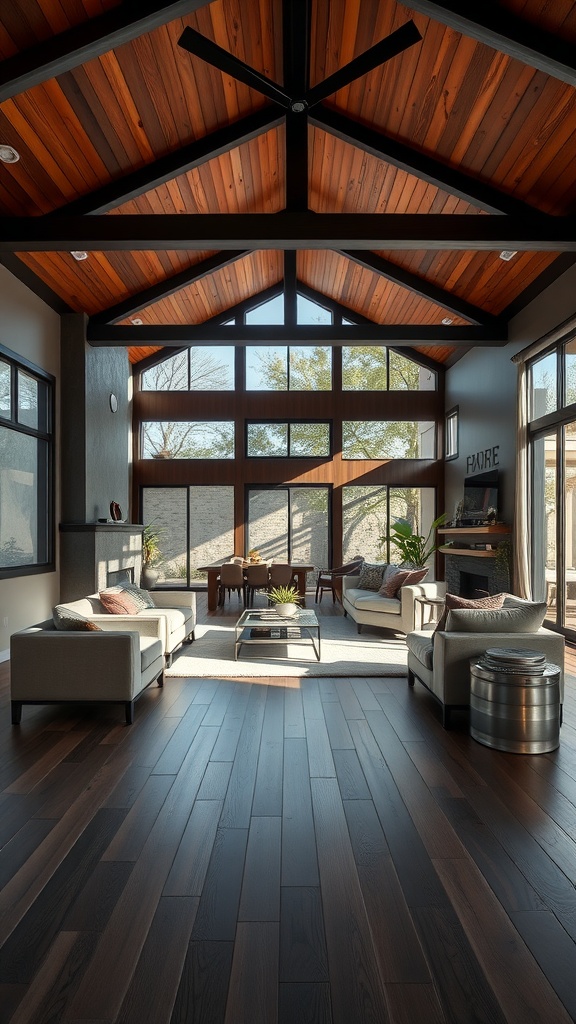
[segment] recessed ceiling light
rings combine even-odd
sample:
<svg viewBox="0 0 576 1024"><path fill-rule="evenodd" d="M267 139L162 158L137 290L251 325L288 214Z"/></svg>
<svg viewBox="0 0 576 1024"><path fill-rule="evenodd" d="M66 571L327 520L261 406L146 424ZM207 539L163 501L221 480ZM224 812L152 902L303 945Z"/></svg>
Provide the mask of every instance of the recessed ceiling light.
<svg viewBox="0 0 576 1024"><path fill-rule="evenodd" d="M453 322L452 318L446 317L442 319L441 323L444 325L451 325Z"/></svg>
<svg viewBox="0 0 576 1024"><path fill-rule="evenodd" d="M71 251L71 254L74 259L79 262L88 259L88 253L84 251Z"/></svg>
<svg viewBox="0 0 576 1024"><path fill-rule="evenodd" d="M143 320L141 318L137 317L132 319L131 318L131 323L136 326L139 326L143 324Z"/></svg>
<svg viewBox="0 0 576 1024"><path fill-rule="evenodd" d="M13 147L3 144L0 147L0 161L10 164L18 162L21 159L19 154Z"/></svg>
<svg viewBox="0 0 576 1024"><path fill-rule="evenodd" d="M509 261L513 259L513 257L517 255L517 251L504 250L499 253L499 258L505 261Z"/></svg>

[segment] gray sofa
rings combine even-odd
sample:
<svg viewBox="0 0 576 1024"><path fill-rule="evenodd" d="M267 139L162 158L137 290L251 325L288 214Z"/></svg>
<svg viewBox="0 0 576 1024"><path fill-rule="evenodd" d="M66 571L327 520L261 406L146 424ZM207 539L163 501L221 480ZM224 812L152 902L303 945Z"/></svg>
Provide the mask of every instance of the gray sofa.
<svg viewBox="0 0 576 1024"><path fill-rule="evenodd" d="M140 635L136 630L105 630L85 632L56 630L53 620L47 620L13 634L10 641L10 675L12 724L20 724L23 704L80 703L119 703L124 705L127 725L133 722L135 701L146 687L156 680L162 687L165 662L162 641L157 637Z"/></svg>
<svg viewBox="0 0 576 1024"><path fill-rule="evenodd" d="M377 591L358 589L359 575L342 577L342 602L345 615L349 615L357 624L359 634L363 625L378 626L407 634L412 631L421 622L422 606L417 606L415 602L417 597L428 597L432 598L445 597L446 584L442 582L424 582L419 584L403 586L399 592L399 596L391 598L380 595Z"/></svg>
<svg viewBox="0 0 576 1024"><path fill-rule="evenodd" d="M466 609L449 611L445 629L434 631L430 628L409 633L406 639L408 650L408 683L413 686L416 679L425 685L440 703L442 710L442 723L446 729L450 724L451 712L456 709L467 709L470 703L470 660L483 654L487 648L516 648L541 651L546 655L547 661L560 666L560 696L563 703L564 683L564 637L537 624L544 619L545 605L532 605L542 610L529 620L528 610L523 611L521 606L528 603L510 596L502 609L481 611Z"/></svg>

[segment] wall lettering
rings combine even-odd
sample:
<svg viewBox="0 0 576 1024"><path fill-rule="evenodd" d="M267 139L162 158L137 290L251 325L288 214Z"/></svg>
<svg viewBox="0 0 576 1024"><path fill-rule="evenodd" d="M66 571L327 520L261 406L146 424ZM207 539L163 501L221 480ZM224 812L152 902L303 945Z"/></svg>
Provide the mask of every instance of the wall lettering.
<svg viewBox="0 0 576 1024"><path fill-rule="evenodd" d="M499 465L499 444L492 447L467 456L467 474L471 474L485 470L494 468Z"/></svg>

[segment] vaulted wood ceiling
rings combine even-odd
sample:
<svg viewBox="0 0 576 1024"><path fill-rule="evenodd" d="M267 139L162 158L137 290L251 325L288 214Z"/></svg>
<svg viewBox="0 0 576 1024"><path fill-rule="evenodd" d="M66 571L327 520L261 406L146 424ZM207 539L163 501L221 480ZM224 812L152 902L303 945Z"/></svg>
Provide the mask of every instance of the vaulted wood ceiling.
<svg viewBox="0 0 576 1024"><path fill-rule="evenodd" d="M0 144L16 148L20 161L0 164L0 260L60 310L86 311L93 344L128 344L134 362L157 346L224 339L232 329L238 342L248 339L240 330L219 327L232 307L286 282L330 299L337 311L363 326L340 328L335 339L408 345L446 365L472 345L505 344L508 319L576 260L574 145L576 126L576 4L565 0L508 0L474 5L386 0L227 0L131 4L100 0L15 0L0 6ZM286 308L291 337L303 343L316 341L315 328L296 329ZM87 250L88 259L76 263L70 250ZM518 253L507 263L498 254L505 248Z"/></svg>

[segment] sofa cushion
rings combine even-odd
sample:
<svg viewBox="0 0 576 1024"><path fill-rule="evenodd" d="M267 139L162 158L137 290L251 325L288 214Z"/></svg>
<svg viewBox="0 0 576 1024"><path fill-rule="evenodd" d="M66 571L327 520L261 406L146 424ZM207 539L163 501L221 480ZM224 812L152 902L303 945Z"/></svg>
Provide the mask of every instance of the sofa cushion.
<svg viewBox="0 0 576 1024"><path fill-rule="evenodd" d="M382 584L384 572L388 566L384 563L370 563L364 562L361 567L357 584L358 589L368 590L377 592Z"/></svg>
<svg viewBox="0 0 576 1024"><path fill-rule="evenodd" d="M358 589L353 589L347 593L347 597L354 607L360 611L369 611L379 613L391 613L400 615L401 611L401 606L399 598L388 598L376 593Z"/></svg>
<svg viewBox="0 0 576 1024"><path fill-rule="evenodd" d="M523 607L505 606L499 609L454 609L448 613L445 632L496 633L530 633L537 632L542 625L547 607L545 603L537 603L525 602Z"/></svg>
<svg viewBox="0 0 576 1024"><path fill-rule="evenodd" d="M433 635L431 632L415 631L407 635L406 642L408 647L411 652L420 663L430 670L433 668Z"/></svg>
<svg viewBox="0 0 576 1024"><path fill-rule="evenodd" d="M141 636L139 641L140 645L141 672L143 672L158 659L163 657L163 651L161 641L153 637L145 637Z"/></svg>
<svg viewBox="0 0 576 1024"><path fill-rule="evenodd" d="M133 601L139 611L149 608L155 608L155 603L148 591L140 588L134 584L130 583L124 583L119 585L121 590L127 593Z"/></svg>
<svg viewBox="0 0 576 1024"><path fill-rule="evenodd" d="M478 599L473 599L465 598L447 593L445 597L445 607L436 627L438 631L445 630L448 613L453 609L468 609L472 610L487 609L497 609L502 607L506 595L502 593Z"/></svg>
<svg viewBox="0 0 576 1024"><path fill-rule="evenodd" d="M380 594L387 597L393 597L397 595L402 586L415 585L423 581L428 574L429 567L419 568L420 569L398 568L388 577L385 575L383 583L379 591Z"/></svg>
<svg viewBox="0 0 576 1024"><path fill-rule="evenodd" d="M64 605L56 605L53 610L53 622L56 629L63 631L100 631L101 627L84 616Z"/></svg>
<svg viewBox="0 0 576 1024"><path fill-rule="evenodd" d="M117 615L134 615L138 613L140 609L132 596L120 586L115 586L103 591L99 593L99 598L106 612Z"/></svg>
<svg viewBox="0 0 576 1024"><path fill-rule="evenodd" d="M151 618L156 620L160 617L166 620L168 638L178 630L184 628L193 617L191 609L186 607L160 608L155 607L150 609L145 609L139 613L139 618Z"/></svg>

